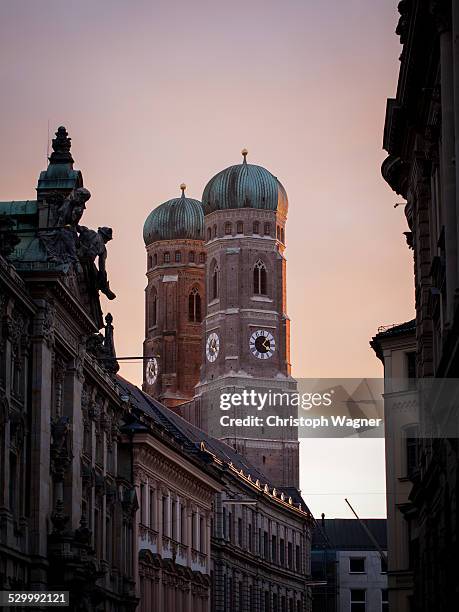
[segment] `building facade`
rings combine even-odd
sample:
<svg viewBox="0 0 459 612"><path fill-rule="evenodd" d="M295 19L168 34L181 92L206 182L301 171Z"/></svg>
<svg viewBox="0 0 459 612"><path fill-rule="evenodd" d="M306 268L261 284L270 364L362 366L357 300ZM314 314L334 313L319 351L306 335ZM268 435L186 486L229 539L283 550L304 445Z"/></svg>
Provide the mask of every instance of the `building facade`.
<svg viewBox="0 0 459 612"><path fill-rule="evenodd" d="M413 249L416 320L416 374L418 378L456 379L459 371L458 251L459 137L459 10L458 3L450 0L426 2L414 0L399 3L400 18L397 29L403 48L396 97L388 100L384 133L384 147L389 154L382 166L383 177L395 192L406 200L405 212L408 226L406 234L409 247ZM447 419L452 414L454 424L457 420L457 393L455 389L447 398L441 393L425 404L420 397L420 436L418 448L418 465L409 499L413 505L413 609L421 611L436 609L450 610L457 609L459 598L457 546L459 534L458 493L458 446L456 430Z"/></svg>
<svg viewBox="0 0 459 612"><path fill-rule="evenodd" d="M140 506L137 516L137 532L140 610L170 609L176 612L225 612L230 609L246 612L311 612L310 577L310 555L313 519L298 491L294 488L276 489L268 482L267 478L232 447L212 437L125 381L120 380L120 386L126 390L133 420L123 430L131 440L134 474Z"/></svg>
<svg viewBox="0 0 459 612"><path fill-rule="evenodd" d="M1 235L0 284L1 340L0 345L0 585L1 590L64 590L70 592L70 610L133 611L137 604L132 558L134 521L137 503L133 484L120 463L122 452L120 429L126 413L114 377L117 367L114 351L112 317L107 315L104 323L99 301L99 291L112 298L105 265L111 228L99 228L98 232L80 225L90 194L83 186L82 173L74 169L69 137L63 126L56 133L48 168L40 174L36 200L0 202Z"/></svg>
<svg viewBox="0 0 459 612"><path fill-rule="evenodd" d="M417 475L418 467L418 442L419 418L415 372L416 349L415 328L415 320L381 329L371 341L371 345L384 367L384 406L386 474L388 563L388 588L390 609L402 612L408 612L412 609L413 587L413 549L414 541L413 506L409 498L413 482Z"/></svg>
<svg viewBox="0 0 459 612"><path fill-rule="evenodd" d="M314 530L312 551L313 567L313 578L317 585L313 589L313 612L389 612L389 607L385 555L387 551L386 519L364 519L360 522L356 519L323 519ZM377 547L362 527L362 523L370 531L378 546ZM398 607L392 609L399 611Z"/></svg>

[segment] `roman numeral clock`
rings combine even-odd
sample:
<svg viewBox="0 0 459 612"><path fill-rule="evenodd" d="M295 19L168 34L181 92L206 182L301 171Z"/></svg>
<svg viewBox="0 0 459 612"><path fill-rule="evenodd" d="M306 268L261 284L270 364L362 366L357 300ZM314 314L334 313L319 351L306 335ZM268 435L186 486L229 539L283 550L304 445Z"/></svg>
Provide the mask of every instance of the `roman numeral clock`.
<svg viewBox="0 0 459 612"><path fill-rule="evenodd" d="M272 357L275 351L276 347L275 339L271 332L263 329L258 329L251 334L249 344L251 353L258 359L268 359Z"/></svg>

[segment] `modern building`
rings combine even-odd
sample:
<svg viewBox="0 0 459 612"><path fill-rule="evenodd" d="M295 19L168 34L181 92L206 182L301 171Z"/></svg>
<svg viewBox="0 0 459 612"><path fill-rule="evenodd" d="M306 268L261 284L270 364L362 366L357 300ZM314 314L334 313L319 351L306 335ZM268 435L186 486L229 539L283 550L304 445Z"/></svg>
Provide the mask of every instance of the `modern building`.
<svg viewBox="0 0 459 612"><path fill-rule="evenodd" d="M406 200L405 211L408 226L406 234L409 247L413 249L416 320L416 375L418 379L435 378L434 389L445 388L453 383L439 383L437 379L457 379L459 375L459 314L457 297L459 286L458 237L459 147L459 4L451 0L432 2L413 0L399 3L400 19L396 30L403 46L396 96L388 100L384 132L384 147L388 155L382 166L383 177L398 196ZM412 520L415 544L413 551L413 609L421 611L457 609L459 598L457 543L459 538L458 497L457 390L450 385L448 394L438 393L427 402L419 399L420 417L420 432L417 475L409 497L414 509Z"/></svg>
<svg viewBox="0 0 459 612"><path fill-rule="evenodd" d="M408 612L412 609L413 585L413 548L415 544L415 530L412 520L414 508L409 498L413 483L417 476L418 468L418 459L417 455L419 424L418 401L415 374L416 347L415 330L415 320L381 329L372 340L371 345L384 367L384 410L386 473L388 559L388 584L390 609L400 612Z"/></svg>
<svg viewBox="0 0 459 612"><path fill-rule="evenodd" d="M313 587L313 612L388 612L389 608L385 556L387 550L386 519L362 519L362 522L371 533L378 546L371 539L358 519L322 519L321 523L317 523L313 534L312 551L312 576L317 585Z"/></svg>
<svg viewBox="0 0 459 612"><path fill-rule="evenodd" d="M70 610L125 612L136 609L135 578L132 551L137 500L130 474L123 471L120 429L126 415L126 407L121 399L114 376L117 368L114 350L112 317L107 314L104 325L99 299L100 290L113 299L105 269L106 243L111 237L111 228L91 230L80 224L90 194L83 186L82 172L74 169L70 139L64 127L60 127L53 142L48 168L39 175L36 199L0 203L0 456L0 590L70 591Z"/></svg>

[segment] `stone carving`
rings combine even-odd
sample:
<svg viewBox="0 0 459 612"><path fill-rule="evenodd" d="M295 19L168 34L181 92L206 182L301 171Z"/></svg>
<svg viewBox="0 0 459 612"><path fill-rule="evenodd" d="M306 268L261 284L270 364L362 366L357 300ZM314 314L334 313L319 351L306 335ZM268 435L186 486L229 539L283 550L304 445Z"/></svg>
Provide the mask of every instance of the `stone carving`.
<svg viewBox="0 0 459 612"><path fill-rule="evenodd" d="M94 263L97 256L98 259L98 267L96 279L96 287L112 301L117 295L111 291L107 277L106 266L107 250L105 245L112 239L112 229L108 227L99 227L97 232L83 226L79 226L79 239L78 256L80 261Z"/></svg>
<svg viewBox="0 0 459 612"><path fill-rule="evenodd" d="M51 423L51 447L50 451L51 463L51 470L57 481L62 481L73 457L71 449L70 432L70 424L68 416L61 416L54 419Z"/></svg>
<svg viewBox="0 0 459 612"><path fill-rule="evenodd" d="M89 337L86 346L87 350L93 354L101 363L106 370L111 373L116 373L119 369L119 365L116 359L116 353L114 345L113 318L109 312L105 318L105 335L99 333Z"/></svg>
<svg viewBox="0 0 459 612"><path fill-rule="evenodd" d="M58 209L56 224L59 227L71 227L75 229L77 228L86 207L86 203L92 195L87 189L81 187L73 190L64 201Z"/></svg>
<svg viewBox="0 0 459 612"><path fill-rule="evenodd" d="M14 233L13 229L14 225L14 221L10 218L5 215L0 215L0 254L6 257L12 254L15 248L20 242L20 238Z"/></svg>

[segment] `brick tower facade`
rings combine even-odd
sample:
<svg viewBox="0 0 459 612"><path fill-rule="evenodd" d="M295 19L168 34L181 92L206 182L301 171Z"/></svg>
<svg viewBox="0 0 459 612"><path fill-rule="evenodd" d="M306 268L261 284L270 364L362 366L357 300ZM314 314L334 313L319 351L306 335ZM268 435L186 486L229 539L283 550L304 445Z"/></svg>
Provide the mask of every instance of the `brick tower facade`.
<svg viewBox="0 0 459 612"><path fill-rule="evenodd" d="M220 394L252 389L262 393L270 392L290 393L296 390L296 382L290 375L290 352L289 319L286 312L286 288L285 227L288 205L287 195L281 183L264 168L247 163L245 149L243 164L230 167L216 175L206 186L203 196L205 246L207 252L206 275L207 310L203 325L203 348L201 376L196 395L196 413L202 415L201 426L214 436L223 439L234 447L271 479L276 486L298 486L299 475L298 432L296 427L221 427ZM243 417L258 414L252 408L234 407L226 414L230 417Z"/></svg>
<svg viewBox="0 0 459 612"><path fill-rule="evenodd" d="M143 390L169 407L173 408L193 398L195 386L199 379L202 337L201 324L205 307L204 296L205 254L203 235L203 215L201 202L185 197L185 186L181 185L182 196L171 200L154 209L145 222L144 233L147 255L147 285L146 290Z"/></svg>

